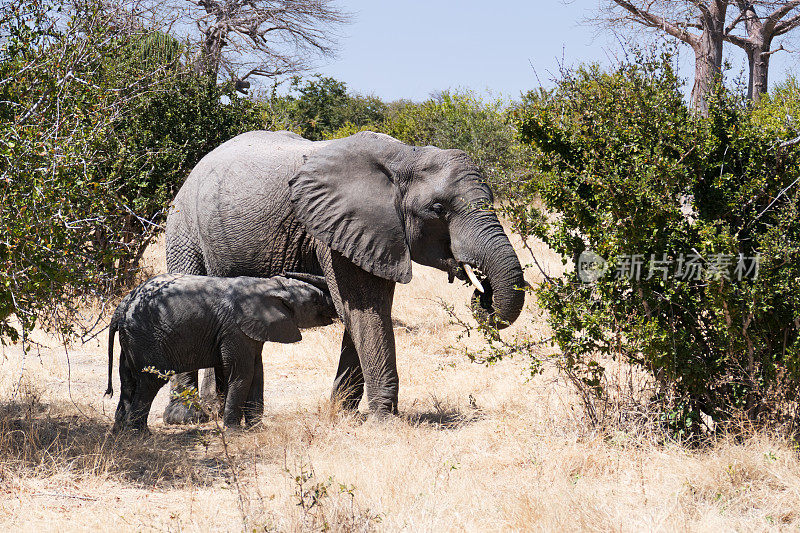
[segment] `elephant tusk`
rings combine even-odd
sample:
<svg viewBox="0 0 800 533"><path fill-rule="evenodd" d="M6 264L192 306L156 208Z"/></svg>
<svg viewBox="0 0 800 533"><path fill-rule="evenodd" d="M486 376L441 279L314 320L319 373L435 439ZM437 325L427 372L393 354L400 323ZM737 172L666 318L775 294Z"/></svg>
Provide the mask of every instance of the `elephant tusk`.
<svg viewBox="0 0 800 533"><path fill-rule="evenodd" d="M482 285L475 274L471 266L467 263L463 263L463 267L470 281L480 293L486 293Z"/></svg>

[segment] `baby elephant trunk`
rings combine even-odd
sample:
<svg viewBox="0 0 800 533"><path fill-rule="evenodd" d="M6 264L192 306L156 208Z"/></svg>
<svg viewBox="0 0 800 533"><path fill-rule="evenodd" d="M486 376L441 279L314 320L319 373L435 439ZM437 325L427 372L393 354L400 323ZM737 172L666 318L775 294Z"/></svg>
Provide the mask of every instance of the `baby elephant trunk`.
<svg viewBox="0 0 800 533"><path fill-rule="evenodd" d="M315 293L308 302L299 302L294 307L295 317L298 327L315 327L331 324L338 316L325 276L296 272L285 272L281 275L288 279L293 279L308 285L308 289Z"/></svg>
<svg viewBox="0 0 800 533"><path fill-rule="evenodd" d="M329 295L329 289L326 280L324 276L298 272L284 272L281 274L283 277L295 279L308 283Z"/></svg>

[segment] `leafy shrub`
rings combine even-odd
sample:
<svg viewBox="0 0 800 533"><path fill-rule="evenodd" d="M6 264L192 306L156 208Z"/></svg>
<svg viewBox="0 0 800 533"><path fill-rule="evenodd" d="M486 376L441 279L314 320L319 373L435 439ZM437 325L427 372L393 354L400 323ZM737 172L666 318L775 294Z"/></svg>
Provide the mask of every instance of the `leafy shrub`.
<svg viewBox="0 0 800 533"><path fill-rule="evenodd" d="M470 92L454 93L444 91L436 97L419 104L411 102L398 102L390 113L383 127L384 132L407 143L420 146L431 145L447 149L459 149L468 153L487 177L494 189L502 195L512 181L527 174L529 147L517 142L515 126L509 119L506 109L500 100L487 103Z"/></svg>
<svg viewBox="0 0 800 533"><path fill-rule="evenodd" d="M0 7L0 203L0 339L17 339L20 333L10 320L12 313L21 323L23 332L47 316L69 331L77 299L89 295L105 296L126 280L163 216L168 201L198 158L224 140L261 122L261 114L252 103L236 100L230 89L212 87L191 73L190 66L181 62L182 47L176 40L139 26L122 32L101 4L84 4L67 14L35 0ZM229 106L219 100L224 93L233 99Z"/></svg>
<svg viewBox="0 0 800 533"><path fill-rule="evenodd" d="M785 113L800 103L795 84L790 84L752 111L731 95L720 94L712 104L708 120L693 116L687 107L669 53L657 56L641 56L609 73L590 65L565 74L554 90L529 93L518 110L520 138L534 148L535 178L516 186L507 212L520 233L537 236L579 268L558 279L552 279L537 289L567 366L597 398L602 398L603 360L621 358L650 372L658 386L654 399L663 409L664 423L675 431L693 435L703 430L703 414L719 423L742 411L754 421L783 414L797 401L799 340L800 264L800 188L800 150L780 144L799 134ZM606 263L607 272L590 284L580 277L582 257ZM534 207L540 199L550 214ZM589 250L598 256L580 256Z"/></svg>
<svg viewBox="0 0 800 533"><path fill-rule="evenodd" d="M148 240L152 223L163 222L166 208L193 167L201 158L222 143L240 133L261 127L264 115L259 107L249 100L237 97L232 87L210 85L205 78L183 68L170 76L168 81L131 103L126 113L112 124L103 149L108 154L115 154L97 171L113 188L128 214L123 227L119 229L122 240L136 242L136 249L128 257L128 263L116 265L121 273L134 273ZM223 105L222 98L227 98L229 103Z"/></svg>
<svg viewBox="0 0 800 533"><path fill-rule="evenodd" d="M279 110L284 117L282 127L295 131L309 140L319 140L347 136L336 132L342 128L353 129L353 133L366 129L378 130L383 120L386 106L379 98L348 93L346 84L333 78L317 75L312 79L293 78L288 95L283 97L276 96L273 90L271 109Z"/></svg>

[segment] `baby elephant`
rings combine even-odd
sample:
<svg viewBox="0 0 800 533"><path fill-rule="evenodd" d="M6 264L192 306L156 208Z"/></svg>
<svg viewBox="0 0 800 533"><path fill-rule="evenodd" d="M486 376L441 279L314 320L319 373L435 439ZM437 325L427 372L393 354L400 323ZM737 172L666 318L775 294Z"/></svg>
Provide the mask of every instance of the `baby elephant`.
<svg viewBox="0 0 800 533"><path fill-rule="evenodd" d="M163 373L170 371L179 373L214 367L216 376L222 376L221 389L225 394L223 418L225 426L239 426L243 413L247 426L256 423L263 414L263 386L262 349L264 341L291 343L302 339L299 329L330 324L337 315L324 278L305 274L290 274L268 278L237 277L227 278L174 274L165 274L154 277L137 287L120 302L110 322L108 354L108 395L113 395L112 378L114 335L119 332L121 350L119 366L121 392L112 432L127 428L147 431L146 422L153 399L167 380L144 368L151 367Z"/></svg>

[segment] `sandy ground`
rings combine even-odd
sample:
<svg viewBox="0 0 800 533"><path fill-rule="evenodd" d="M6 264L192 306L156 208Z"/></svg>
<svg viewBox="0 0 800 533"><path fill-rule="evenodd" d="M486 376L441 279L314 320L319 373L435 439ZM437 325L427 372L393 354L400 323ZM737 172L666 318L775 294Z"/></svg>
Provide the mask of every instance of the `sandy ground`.
<svg viewBox="0 0 800 533"><path fill-rule="evenodd" d="M150 416L151 437L108 437L116 399L104 398L107 359L105 331L89 342L65 347L54 337L38 330L31 339L39 343L25 355L20 345L4 346L0 358L0 397L7 399L0 417L0 528L14 531L39 530L300 531L526 531L734 531L797 530L800 525L800 462L794 445L763 433L694 451L644 434L594 431L588 424L572 390L552 369L531 378L526 358L507 359L487 367L469 361L462 350L483 346L475 334L465 338L438 301L446 301L466 321L469 287L446 284L446 274L414 264L414 280L398 288L394 313L400 379L400 418L384 421L339 413L327 400L338 356L342 325L306 331L300 344L264 346L265 418L255 430L219 434L213 423L186 427L165 427L160 420L169 390L161 390ZM503 336L545 339L549 331L531 298L523 315ZM552 276L564 269L559 259L541 244L532 245L539 262ZM153 274L163 270L162 243L155 244L146 262ZM537 267L527 269L529 283L541 281ZM532 262L515 239L523 264ZM543 345L541 356L555 349Z"/></svg>

